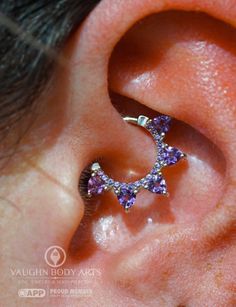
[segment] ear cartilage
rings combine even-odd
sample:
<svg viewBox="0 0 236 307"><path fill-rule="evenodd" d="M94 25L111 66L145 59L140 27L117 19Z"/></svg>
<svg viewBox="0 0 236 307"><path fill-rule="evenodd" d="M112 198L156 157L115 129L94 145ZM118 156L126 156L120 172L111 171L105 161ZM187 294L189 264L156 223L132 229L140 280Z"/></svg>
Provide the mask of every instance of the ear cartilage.
<svg viewBox="0 0 236 307"><path fill-rule="evenodd" d="M140 126L149 131L153 138L156 145L157 152L156 155L156 161L150 172L144 177L134 182L128 183L120 182L115 180L106 174L98 162L93 163L91 166L91 176L88 182L88 197L99 195L106 191L111 190L116 194L119 202L123 207L127 211L133 206L136 200L136 195L143 189L149 190L150 192L166 196L169 196L167 188L166 182L161 172L162 168L173 165L182 159L187 157L187 155L177 148L170 146L164 142L165 135L169 131L171 123L171 117L165 115L161 115L151 119L141 114L138 118L130 117L125 117L123 118L126 122Z"/></svg>

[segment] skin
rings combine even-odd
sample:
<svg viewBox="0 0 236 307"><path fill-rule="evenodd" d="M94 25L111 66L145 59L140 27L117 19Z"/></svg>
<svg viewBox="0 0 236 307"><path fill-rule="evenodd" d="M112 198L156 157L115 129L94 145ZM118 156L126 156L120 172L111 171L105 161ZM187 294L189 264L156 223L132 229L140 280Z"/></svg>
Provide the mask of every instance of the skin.
<svg viewBox="0 0 236 307"><path fill-rule="evenodd" d="M119 1L103 0L67 43L63 55L66 65L58 65L50 89L42 96L33 125L23 138L18 151L5 166L0 177L1 277L1 303L5 306L34 306L39 302L34 299L20 299L17 294L19 287L32 288L32 281L26 279L23 286L9 273L10 268L48 268L42 256L50 245L59 245L65 249L68 258L63 268L78 269L95 268L101 271L100 277L92 278L88 288L93 288L93 296L86 298L43 298L44 305L61 306L236 306L236 249L235 245L236 155L236 92L235 88L236 66L236 10L235 1L202 1L198 0L154 1L133 0ZM123 122L120 112L131 115L144 114L152 116L159 112L172 116L175 120L167 139L169 144L179 147L188 154L188 160L164 171L171 196L163 199L147 192L141 195L129 214L125 214L114 196L109 193L87 204L90 208L99 207L92 214L84 218L84 202L78 191L78 180L84 168L99 156L106 171L118 179L128 181L141 177L151 168L154 157L154 147L151 138L140 129ZM61 287L49 279L49 288ZM143 19L141 23L133 27L135 23ZM203 12L196 15L193 11Z"/></svg>

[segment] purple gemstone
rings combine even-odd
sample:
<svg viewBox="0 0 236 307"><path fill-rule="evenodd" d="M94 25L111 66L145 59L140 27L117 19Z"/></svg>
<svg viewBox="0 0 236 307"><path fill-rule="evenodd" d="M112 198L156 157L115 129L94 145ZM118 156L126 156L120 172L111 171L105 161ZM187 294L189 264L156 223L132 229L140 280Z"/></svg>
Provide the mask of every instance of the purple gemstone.
<svg viewBox="0 0 236 307"><path fill-rule="evenodd" d="M109 185L113 185L114 184L114 180L110 178L109 180L108 178L108 183Z"/></svg>
<svg viewBox="0 0 236 307"><path fill-rule="evenodd" d="M170 117L166 115L160 115L152 120L147 126L147 127L151 132L166 133L169 131L171 122L171 117Z"/></svg>
<svg viewBox="0 0 236 307"><path fill-rule="evenodd" d="M135 183L134 181L134 188L139 188L141 185L140 181L136 181Z"/></svg>
<svg viewBox="0 0 236 307"><path fill-rule="evenodd" d="M88 182L88 194L95 195L101 194L104 190L105 186L105 183L99 175L95 175L90 178Z"/></svg>
<svg viewBox="0 0 236 307"><path fill-rule="evenodd" d="M150 173L153 175L157 174L158 170L154 168L153 168Z"/></svg>
<svg viewBox="0 0 236 307"><path fill-rule="evenodd" d="M115 182L114 185L114 187L118 188L120 185L120 183L119 182Z"/></svg>
<svg viewBox="0 0 236 307"><path fill-rule="evenodd" d="M101 177L104 181L108 180L108 177L106 175L102 175L102 177Z"/></svg>
<svg viewBox="0 0 236 307"><path fill-rule="evenodd" d="M161 140L161 136L158 134L157 133L154 137L154 139L156 142L156 143L160 141ZM154 130L154 132L155 132L155 131Z"/></svg>
<svg viewBox="0 0 236 307"><path fill-rule="evenodd" d="M168 165L172 165L177 163L183 156L183 153L179 150L176 148L169 146L168 146L161 150L160 155L163 162Z"/></svg>
<svg viewBox="0 0 236 307"><path fill-rule="evenodd" d="M165 194L167 193L167 189L165 179L160 175L156 176L152 176L154 177L148 181L148 190L154 193L159 194Z"/></svg>
<svg viewBox="0 0 236 307"><path fill-rule="evenodd" d="M119 203L126 209L128 209L132 207L135 202L136 198L136 197L135 193L134 193L132 188L127 186L121 186L120 190L117 196L118 198Z"/></svg>

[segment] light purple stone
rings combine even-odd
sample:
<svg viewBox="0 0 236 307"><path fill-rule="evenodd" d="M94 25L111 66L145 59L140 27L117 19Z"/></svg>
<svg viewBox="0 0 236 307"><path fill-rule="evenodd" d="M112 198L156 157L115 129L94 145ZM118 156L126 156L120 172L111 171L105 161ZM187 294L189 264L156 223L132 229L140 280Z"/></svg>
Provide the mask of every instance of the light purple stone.
<svg viewBox="0 0 236 307"><path fill-rule="evenodd" d="M165 164L170 165L176 164L183 156L183 153L179 150L176 148L169 146L168 146L163 149L162 149L160 153L161 159Z"/></svg>
<svg viewBox="0 0 236 307"><path fill-rule="evenodd" d="M141 186L141 182L140 181L136 181L135 183L134 181L134 186L135 188L139 188Z"/></svg>
<svg viewBox="0 0 236 307"><path fill-rule="evenodd" d="M159 168L160 170L161 166L159 162L155 162L154 169L158 170Z"/></svg>
<svg viewBox="0 0 236 307"><path fill-rule="evenodd" d="M120 185L120 183L119 182L115 182L114 185L114 187L118 188Z"/></svg>
<svg viewBox="0 0 236 307"><path fill-rule="evenodd" d="M160 142L162 138L161 135L157 134L154 135L154 139L156 142Z"/></svg>
<svg viewBox="0 0 236 307"><path fill-rule="evenodd" d="M105 187L105 183L99 175L95 175L90 178L88 182L88 194L94 195L98 195L102 193L103 192Z"/></svg>
<svg viewBox="0 0 236 307"><path fill-rule="evenodd" d="M153 176L153 178L149 180L147 186L148 190L154 193L159 194L166 194L167 190L165 179L160 175L156 175L158 176Z"/></svg>
<svg viewBox="0 0 236 307"><path fill-rule="evenodd" d="M152 169L150 173L153 175L157 173L157 170L156 169Z"/></svg>
<svg viewBox="0 0 236 307"><path fill-rule="evenodd" d="M108 176L106 175L102 175L101 179L102 178L105 182L106 181L108 180Z"/></svg>
<svg viewBox="0 0 236 307"><path fill-rule="evenodd" d="M109 179L108 182L109 185L113 185L114 184L114 180L113 179Z"/></svg>
<svg viewBox="0 0 236 307"><path fill-rule="evenodd" d="M171 117L170 117L166 115L161 115L159 116L154 118L147 126L148 129L153 133L157 132L160 133L167 133L169 131L171 122Z"/></svg>
<svg viewBox="0 0 236 307"><path fill-rule="evenodd" d="M134 193L132 188L128 186L121 186L120 190L117 196L118 198L119 203L126 209L128 209L132 207L135 202L136 198L136 197L135 193Z"/></svg>

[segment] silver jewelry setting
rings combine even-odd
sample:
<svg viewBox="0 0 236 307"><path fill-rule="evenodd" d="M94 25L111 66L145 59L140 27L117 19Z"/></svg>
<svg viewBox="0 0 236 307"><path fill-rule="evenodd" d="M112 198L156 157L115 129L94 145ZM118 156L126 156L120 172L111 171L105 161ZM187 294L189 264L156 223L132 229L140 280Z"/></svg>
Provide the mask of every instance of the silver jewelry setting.
<svg viewBox="0 0 236 307"><path fill-rule="evenodd" d="M91 177L88 182L88 196L91 197L101 194L106 191L113 190L117 197L119 202L127 212L133 206L136 200L136 195L143 189L149 190L150 192L166 196L170 195L168 194L166 182L161 171L164 167L176 164L180 159L186 158L186 154L174 147L170 146L164 142L164 138L170 127L171 119L168 115L161 115L152 119L151 119L141 114L138 118L128 116L123 118L126 122L140 126L146 129L152 136L156 145L156 160L153 167L147 175L136 181L128 183L120 182L107 175L102 169L102 168L98 162L94 162L91 166Z"/></svg>

